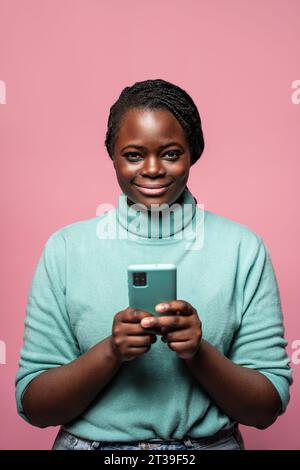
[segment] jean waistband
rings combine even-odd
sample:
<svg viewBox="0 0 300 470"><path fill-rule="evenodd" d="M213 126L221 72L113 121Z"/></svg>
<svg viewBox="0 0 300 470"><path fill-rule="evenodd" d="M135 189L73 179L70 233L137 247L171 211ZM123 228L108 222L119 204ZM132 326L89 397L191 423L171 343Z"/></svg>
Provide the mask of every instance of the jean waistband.
<svg viewBox="0 0 300 470"><path fill-rule="evenodd" d="M214 443L224 438L229 437L234 434L238 427L238 423L234 422L230 426L221 429L214 434L210 436L200 437L196 437L186 436L182 439L171 440L167 440L158 438L151 439L144 441L138 441L141 442L147 442L152 443L156 442L173 443L178 443L182 442L190 444L193 443L207 444Z"/></svg>
<svg viewBox="0 0 300 470"><path fill-rule="evenodd" d="M234 422L227 427L221 429L214 434L210 436L200 437L185 436L181 439L172 439L170 440L166 439L156 438L144 440L126 441L111 441L112 444L116 445L120 444L121 445L127 444L128 445L142 444L153 443L174 444L178 444L183 443L189 445L196 443L203 444L212 444L224 438L232 436L236 431L238 427L238 423ZM62 428L63 432L73 435L70 432ZM88 441L88 439L81 439L82 440ZM95 445L98 442L94 441ZM106 442L107 445L110 442Z"/></svg>

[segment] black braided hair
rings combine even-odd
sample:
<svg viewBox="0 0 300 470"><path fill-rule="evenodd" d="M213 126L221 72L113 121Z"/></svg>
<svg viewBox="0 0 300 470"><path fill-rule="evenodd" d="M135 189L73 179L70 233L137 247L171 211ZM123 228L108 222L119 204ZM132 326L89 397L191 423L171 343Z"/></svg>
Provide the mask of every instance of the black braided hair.
<svg viewBox="0 0 300 470"><path fill-rule="evenodd" d="M124 88L116 102L111 106L110 111L105 141L106 148L111 159L113 158L114 148L123 115L130 109L134 108L151 109L167 109L174 115L181 125L184 131L189 146L191 157L191 166L199 159L203 152L204 148L204 140L200 116L197 108L194 102L187 92L175 85L167 81L160 79L154 79L137 82L130 86Z"/></svg>

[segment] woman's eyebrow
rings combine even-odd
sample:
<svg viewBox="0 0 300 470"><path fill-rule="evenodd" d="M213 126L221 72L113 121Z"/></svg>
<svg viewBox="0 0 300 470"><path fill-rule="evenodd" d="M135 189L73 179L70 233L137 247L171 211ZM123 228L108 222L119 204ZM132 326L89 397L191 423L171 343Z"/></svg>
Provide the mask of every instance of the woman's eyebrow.
<svg viewBox="0 0 300 470"><path fill-rule="evenodd" d="M169 142L169 143L159 146L158 149L159 151L172 145L176 145L182 148L183 149L182 145L180 143L176 142ZM147 148L143 146L132 144L130 144L126 146L120 151L124 151L126 149L130 147L132 147L143 150L147 150Z"/></svg>

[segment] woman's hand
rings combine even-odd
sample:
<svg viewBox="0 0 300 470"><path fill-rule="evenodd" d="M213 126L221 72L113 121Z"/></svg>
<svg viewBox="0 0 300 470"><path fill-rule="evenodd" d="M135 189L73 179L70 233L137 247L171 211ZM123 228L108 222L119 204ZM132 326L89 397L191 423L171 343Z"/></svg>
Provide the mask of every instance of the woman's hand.
<svg viewBox="0 0 300 470"><path fill-rule="evenodd" d="M151 318L144 318L141 322L141 326L146 329L150 328L161 327L162 339L168 343L169 348L175 351L180 358L185 359L190 359L196 354L199 349L202 337L202 330L201 323L196 310L191 304L183 300L175 300L170 302L156 305L156 311L160 313L167 313L167 316L151 316Z"/></svg>
<svg viewBox="0 0 300 470"><path fill-rule="evenodd" d="M146 317L154 317L151 313L144 311L135 309L128 307L128 308L117 313L114 317L112 329L112 334L110 338L110 343L112 351L121 362L130 361L142 355L148 351L153 343L157 340L156 335L157 331L149 328L146 331L141 325L141 320Z"/></svg>

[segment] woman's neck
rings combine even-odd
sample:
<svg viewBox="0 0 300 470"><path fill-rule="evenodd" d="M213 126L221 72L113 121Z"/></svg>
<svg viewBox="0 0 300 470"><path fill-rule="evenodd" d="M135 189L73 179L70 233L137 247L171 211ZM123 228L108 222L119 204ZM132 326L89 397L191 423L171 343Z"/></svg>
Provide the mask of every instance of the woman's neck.
<svg viewBox="0 0 300 470"><path fill-rule="evenodd" d="M135 236L143 238L162 239L172 237L177 233L184 230L187 225L192 221L196 210L196 200L186 186L185 189L177 200L171 205L160 205L163 206L152 210L145 210L145 206L134 204L128 199L125 193L120 194L117 214L118 220L121 226L128 232L130 232Z"/></svg>

